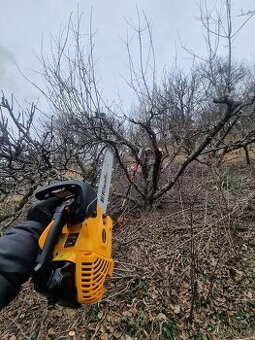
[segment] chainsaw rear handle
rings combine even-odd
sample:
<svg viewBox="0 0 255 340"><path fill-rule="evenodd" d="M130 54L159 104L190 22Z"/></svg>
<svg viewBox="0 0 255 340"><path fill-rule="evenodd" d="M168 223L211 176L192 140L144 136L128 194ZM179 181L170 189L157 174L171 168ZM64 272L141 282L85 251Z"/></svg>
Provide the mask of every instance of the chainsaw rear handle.
<svg viewBox="0 0 255 340"><path fill-rule="evenodd" d="M67 215L65 209L66 207L63 203L61 206L57 207L53 217L54 224L52 226L47 237L45 244L41 253L38 255L36 263L37 263L35 269L34 267L34 272L38 272L47 262L51 260L52 253L55 245L61 232L63 227L66 222L67 218Z"/></svg>

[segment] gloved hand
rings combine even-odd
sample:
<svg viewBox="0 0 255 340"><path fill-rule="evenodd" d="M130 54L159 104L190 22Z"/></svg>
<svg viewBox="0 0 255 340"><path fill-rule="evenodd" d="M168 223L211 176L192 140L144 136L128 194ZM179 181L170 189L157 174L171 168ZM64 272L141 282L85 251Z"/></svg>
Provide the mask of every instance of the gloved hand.
<svg viewBox="0 0 255 340"><path fill-rule="evenodd" d="M35 205L29 209L27 217L27 220L31 220L36 221L40 223L45 227L50 223L54 214L56 208L61 204L61 200L57 198L50 198L48 199L40 202Z"/></svg>

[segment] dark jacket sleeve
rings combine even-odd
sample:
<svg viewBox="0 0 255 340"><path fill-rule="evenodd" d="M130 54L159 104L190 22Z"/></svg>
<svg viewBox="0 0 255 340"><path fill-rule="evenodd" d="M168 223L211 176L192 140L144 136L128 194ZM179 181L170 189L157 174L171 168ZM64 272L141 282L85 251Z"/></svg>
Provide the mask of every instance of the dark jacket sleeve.
<svg viewBox="0 0 255 340"><path fill-rule="evenodd" d="M0 238L0 309L7 305L18 293L22 284L28 279L34 267L39 248L38 247L38 240L41 234L44 229L43 225L38 222L32 221L26 221L26 222L11 228L7 231L5 235Z"/></svg>

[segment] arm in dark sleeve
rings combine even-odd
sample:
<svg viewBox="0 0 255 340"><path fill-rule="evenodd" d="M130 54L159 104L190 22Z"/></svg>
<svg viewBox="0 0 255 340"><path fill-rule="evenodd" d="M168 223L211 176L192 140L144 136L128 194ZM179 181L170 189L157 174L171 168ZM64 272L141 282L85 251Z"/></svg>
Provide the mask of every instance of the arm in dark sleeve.
<svg viewBox="0 0 255 340"><path fill-rule="evenodd" d="M0 309L7 305L18 293L22 284L28 279L34 267L39 248L38 245L38 240L45 227L41 223L34 221L26 221L26 222L11 228L7 231L5 235L0 238Z"/></svg>

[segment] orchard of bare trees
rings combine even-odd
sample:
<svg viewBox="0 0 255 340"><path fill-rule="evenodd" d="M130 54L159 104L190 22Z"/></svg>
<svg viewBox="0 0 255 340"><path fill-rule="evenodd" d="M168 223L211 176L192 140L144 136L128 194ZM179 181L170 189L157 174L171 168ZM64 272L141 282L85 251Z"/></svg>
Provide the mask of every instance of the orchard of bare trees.
<svg viewBox="0 0 255 340"><path fill-rule="evenodd" d="M255 98L254 81L254 66L242 63L235 59L233 45L247 22L253 18L253 11L243 15L243 22L233 31L231 1L226 1L223 13L211 12L205 6L200 8L200 21L203 27L207 52L206 57L190 50L187 45L183 47L194 60L191 68L186 72L179 66L165 71L160 82L156 77L155 60L151 25L145 15L138 12L137 26L130 26L136 36L139 53L139 63L132 58L132 42L125 40L130 76L126 81L127 86L131 87L136 97L136 103L129 112L124 112L118 104L108 105L101 94L96 75L96 63L94 59L94 34L91 27L89 35L84 38L80 31L81 14L76 21L71 16L67 27L59 39L53 41L54 47L51 55L42 55L42 75L45 81L45 89L39 89L47 99L53 113L51 117L41 117L35 104L22 111L12 98L8 99L2 93L1 110L1 189L3 202L7 192L22 182L22 187L29 187L27 195L42 181L62 177L69 171L76 173L84 179L95 183L96 171L101 152L106 147L113 148L118 166L128 181L127 161L138 161L140 168L139 181L132 182L135 191L140 197L141 206L151 205L171 189L192 162L200 162L212 166L219 165L230 151L241 149L245 150L246 162L250 163L249 147L254 141L254 102ZM141 149L149 149L150 157L137 157ZM182 161L176 162L180 154Z"/></svg>
<svg viewBox="0 0 255 340"><path fill-rule="evenodd" d="M230 0L225 0L221 11L201 5L199 21L203 29L204 42L207 53L203 55L187 46L181 46L192 60L189 70L177 64L172 68L165 69L160 78L156 67L152 25L143 12L137 12L137 24L129 26L136 39L124 40L130 77L124 81L126 86L133 91L135 102L126 112L117 100L110 104L103 96L97 76L97 62L94 51L96 40L91 21L89 35L83 35L80 28L82 14L76 20L71 16L66 28L58 39L52 41L53 46L51 54L41 53L41 71L45 86L38 89L49 105L49 114L43 116L35 103L25 109L20 108L14 97L6 98L2 91L0 126L0 220L5 228L19 216L37 188L52 181L78 177L95 185L104 148L110 148L115 154L114 182L112 186L112 213L117 215L122 211L121 204L125 198L126 189L130 185L127 215L135 237L122 230L116 239L115 251L121 253L140 236L135 231L133 218L139 218L139 230L149 228L152 239L156 238L151 229L161 228L168 211L180 210L179 218L171 213L171 225L180 224L181 233L169 236L170 228L162 234L169 239L169 245L165 244L154 254L150 263L159 261L153 267L151 276L158 282L164 281L161 293L162 305L173 306L175 299L163 290L172 287L176 287L177 282L188 282L188 306L178 304L190 324L195 322L197 309L207 306L214 293L218 270L225 273L221 265L230 250L236 252L235 237L237 233L234 222L239 218L245 220L248 209L255 196L253 192L235 190L242 185L228 174L227 161L234 152L239 152L239 160L249 173L244 180L251 180L255 137L255 65L236 59L234 47L241 31L247 29L248 22L254 19L254 12L242 13L240 26L235 25ZM123 285L119 291L125 293L147 274L137 267L137 273L129 277L126 291L124 276L117 275ZM202 263L214 263L212 271L206 272L206 293L201 294ZM184 253L188 255L188 275L183 266L178 277L177 263ZM166 214L150 223L149 217L143 218L144 211L149 212L151 218L160 211ZM170 339L162 329L156 329L150 331L159 334L159 339ZM130 167L134 162L139 166L135 176L130 176ZM170 268L177 276L166 278L165 268ZM139 52L138 60L134 59L133 49ZM214 241L217 246L216 252L210 250ZM164 325L165 311L159 324ZM232 186L236 196L229 195ZM237 269L233 269L236 282ZM181 253L180 246L187 250ZM178 317L179 312L171 307ZM199 320L196 328L202 327Z"/></svg>

